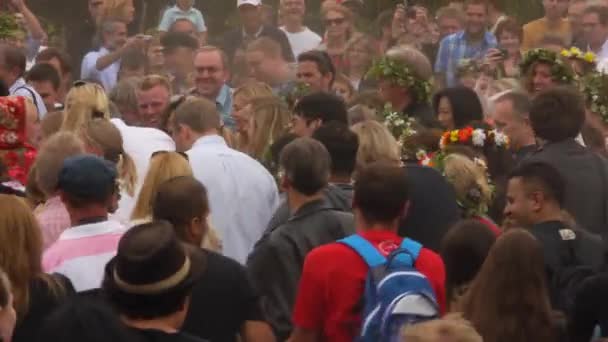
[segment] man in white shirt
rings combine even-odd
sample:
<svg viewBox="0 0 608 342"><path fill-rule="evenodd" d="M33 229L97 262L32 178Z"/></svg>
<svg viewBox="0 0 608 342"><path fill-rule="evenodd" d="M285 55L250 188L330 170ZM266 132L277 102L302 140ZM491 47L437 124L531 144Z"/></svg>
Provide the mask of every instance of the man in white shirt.
<svg viewBox="0 0 608 342"><path fill-rule="evenodd" d="M109 19L102 22L100 28L101 32L102 46L98 51L92 51L86 54L82 62L81 71L81 79L99 82L108 93L116 85L120 68L120 61L123 55L130 49L139 48L143 48L144 44L144 36L137 36L127 39L127 26L125 22L113 19Z"/></svg>
<svg viewBox="0 0 608 342"><path fill-rule="evenodd" d="M305 0L280 0L280 10L283 16L283 20L284 26L279 28L286 34L292 49L295 58L303 52L315 49L319 46L322 40L320 36L302 24L303 22L306 10Z"/></svg>
<svg viewBox="0 0 608 342"><path fill-rule="evenodd" d="M214 103L201 98L187 100L177 108L172 124L172 132L178 151L187 151L195 178L205 185L208 191L211 213L211 222L221 235L224 254L244 264L254 245L261 237L278 204L279 197L275 181L268 171L258 162L247 155L228 147L225 141L219 134L220 116Z"/></svg>
<svg viewBox="0 0 608 342"><path fill-rule="evenodd" d="M27 84L24 78L26 63L26 57L23 50L11 45L5 44L0 44L0 80L3 81L6 86L9 86L9 94L15 96L22 96L30 99L37 109L39 118L41 118L48 112L41 96L36 91L34 88Z"/></svg>
<svg viewBox="0 0 608 342"><path fill-rule="evenodd" d="M598 68L602 68L608 59L608 7L593 5L585 9L582 19L582 26L585 39L588 44L588 50L591 51L597 55Z"/></svg>

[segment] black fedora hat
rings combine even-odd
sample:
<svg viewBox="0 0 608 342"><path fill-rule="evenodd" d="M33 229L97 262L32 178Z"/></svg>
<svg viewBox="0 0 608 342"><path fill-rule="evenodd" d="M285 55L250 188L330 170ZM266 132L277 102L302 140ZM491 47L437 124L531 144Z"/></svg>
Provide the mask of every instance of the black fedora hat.
<svg viewBox="0 0 608 342"><path fill-rule="evenodd" d="M204 264L201 258L195 257L190 249L179 241L175 234L173 226L167 221L156 221L133 227L123 235L118 245L117 254L107 265L105 282L117 291L130 295L145 296L154 296L191 288L202 272Z"/></svg>

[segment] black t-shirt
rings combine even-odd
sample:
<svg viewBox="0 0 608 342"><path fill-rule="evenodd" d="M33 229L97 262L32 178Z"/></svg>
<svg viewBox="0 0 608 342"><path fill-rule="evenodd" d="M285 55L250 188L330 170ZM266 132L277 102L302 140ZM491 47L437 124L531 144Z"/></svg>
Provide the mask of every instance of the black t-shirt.
<svg viewBox="0 0 608 342"><path fill-rule="evenodd" d="M17 321L12 341L15 342L28 342L35 341L46 317L48 316L65 301L67 296L73 295L75 291L70 281L62 275L53 275L51 282L56 282L57 284L51 287L47 281L40 279L35 279L30 283L29 294L29 307L27 313Z"/></svg>
<svg viewBox="0 0 608 342"><path fill-rule="evenodd" d="M192 293L188 315L182 329L186 333L215 342L235 341L245 321L263 321L258 301L258 297L254 292L248 278L244 267L237 262L229 258L207 250L201 250L195 257L200 257L206 264L206 270L194 286Z"/></svg>
<svg viewBox="0 0 608 342"><path fill-rule="evenodd" d="M186 333L181 332L175 333L167 333L159 330L149 329L138 329L132 328L130 329L137 337L138 335L137 342L205 342L205 340L192 336Z"/></svg>

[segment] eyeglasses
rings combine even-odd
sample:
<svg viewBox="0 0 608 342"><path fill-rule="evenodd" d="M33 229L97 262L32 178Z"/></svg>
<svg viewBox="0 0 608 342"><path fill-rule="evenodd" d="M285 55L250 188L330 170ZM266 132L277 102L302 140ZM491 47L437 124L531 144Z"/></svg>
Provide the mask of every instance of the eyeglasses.
<svg viewBox="0 0 608 342"><path fill-rule="evenodd" d="M152 153L151 158L153 158L157 156L164 155L170 153L176 153L183 157L186 161L189 161L189 156L184 152L166 151L162 151L156 151Z"/></svg>
<svg viewBox="0 0 608 342"><path fill-rule="evenodd" d="M326 19L325 22L326 26L339 25L343 24L345 22L345 18L337 18L333 19Z"/></svg>

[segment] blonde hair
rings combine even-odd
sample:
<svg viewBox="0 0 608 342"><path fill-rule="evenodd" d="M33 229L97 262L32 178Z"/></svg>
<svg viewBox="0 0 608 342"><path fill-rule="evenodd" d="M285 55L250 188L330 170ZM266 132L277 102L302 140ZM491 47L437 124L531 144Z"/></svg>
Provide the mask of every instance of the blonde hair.
<svg viewBox="0 0 608 342"><path fill-rule="evenodd" d="M131 216L131 220L136 220L148 218L152 215L152 205L155 201L156 195L161 184L170 179L181 176L194 176L189 162L184 156L174 152L160 152L151 158L149 169L146 175L134 209Z"/></svg>
<svg viewBox="0 0 608 342"><path fill-rule="evenodd" d="M99 149L103 154L103 158L116 164L122 184L129 195L133 197L135 187L137 180L137 171L134 163L131 157L123 150L123 140L120 131L108 120L101 118L88 122L86 129L83 133L82 137L88 146Z"/></svg>
<svg viewBox="0 0 608 342"><path fill-rule="evenodd" d="M76 155L85 153L85 148L81 139L73 133L69 132L59 132L49 138L42 146L37 155L35 165L35 181L40 189L47 197L51 197L55 193L57 186L58 176L63 165L65 159Z"/></svg>
<svg viewBox="0 0 608 342"><path fill-rule="evenodd" d="M268 97L273 96L272 88L265 83L254 81L247 81L233 92L233 98L240 96L244 98L245 102L249 102L256 98L263 97Z"/></svg>
<svg viewBox="0 0 608 342"><path fill-rule="evenodd" d="M400 148L393 136L384 125L376 121L368 120L356 124L351 128L357 135L359 139L359 148L357 152L357 168L361 168L370 163L381 160L400 163Z"/></svg>
<svg viewBox="0 0 608 342"><path fill-rule="evenodd" d="M160 75L147 75L140 79L137 85L137 89L141 91L146 91L151 89L157 86L161 86L165 88L171 95L172 89L169 79L167 77Z"/></svg>
<svg viewBox="0 0 608 342"><path fill-rule="evenodd" d="M402 337L402 341L413 342L483 342L482 338L470 322L466 320L459 314L449 314L443 318L408 326L403 330Z"/></svg>
<svg viewBox="0 0 608 342"><path fill-rule="evenodd" d="M280 99L273 97L262 98L254 99L251 104L251 126L252 132L249 138L249 154L255 159L259 161L265 161L269 160L269 148L275 141L287 132L291 119L291 113L286 105Z"/></svg>
<svg viewBox="0 0 608 342"><path fill-rule="evenodd" d="M92 83L88 83L82 85L76 86L71 89L66 96L64 113L63 118L63 123L61 129L63 131L80 132L94 117L102 117L107 119L111 118L108 98L104 90L100 85Z"/></svg>
<svg viewBox="0 0 608 342"><path fill-rule="evenodd" d="M474 214L483 214L487 213L489 204L492 200L492 191L484 169L477 163L466 156L455 153L445 157L443 164L443 172L447 180L454 188L458 202L469 213L465 213L466 217Z"/></svg>
<svg viewBox="0 0 608 342"><path fill-rule="evenodd" d="M338 3L334 0L325 0L321 6L321 13L322 17L324 17L330 12L338 12L342 14L345 18L347 21L351 22L353 17L353 14L351 10L347 7Z"/></svg>
<svg viewBox="0 0 608 342"><path fill-rule="evenodd" d="M41 264L43 244L39 225L30 208L21 198L15 196L0 194L0 233L0 266L6 273L12 285L15 308L19 316L23 317L29 309L30 289L31 282L37 279L44 281L49 287L52 294L58 297L64 293L64 287L51 276L44 273Z"/></svg>
<svg viewBox="0 0 608 342"><path fill-rule="evenodd" d="M127 11L129 10L129 7L134 8L133 0L104 0L104 9L103 7L101 18L114 18L127 24L129 24L129 20Z"/></svg>

